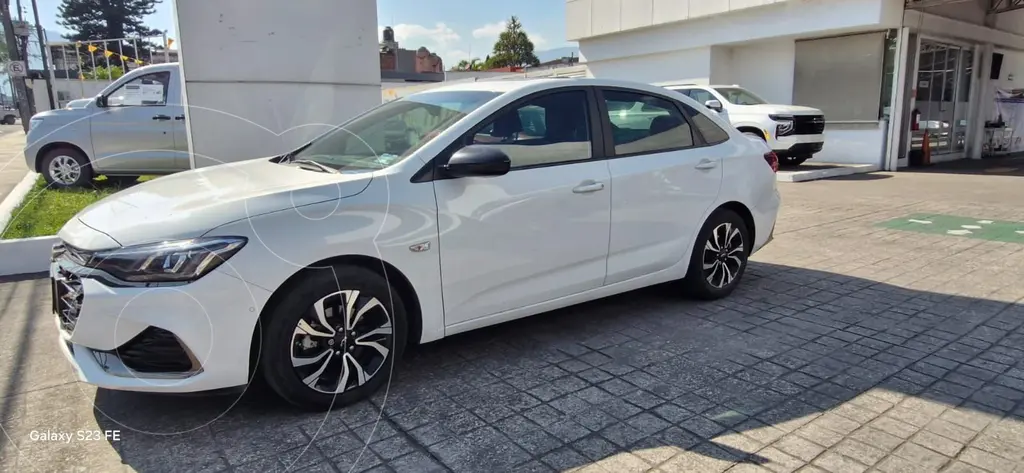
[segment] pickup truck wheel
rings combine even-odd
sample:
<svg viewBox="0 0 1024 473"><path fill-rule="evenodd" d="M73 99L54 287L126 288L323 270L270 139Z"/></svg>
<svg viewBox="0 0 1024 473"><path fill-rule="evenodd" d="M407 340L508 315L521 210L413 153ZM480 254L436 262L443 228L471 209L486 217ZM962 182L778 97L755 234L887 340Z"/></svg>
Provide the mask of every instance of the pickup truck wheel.
<svg viewBox="0 0 1024 473"><path fill-rule="evenodd" d="M16 122L16 117L13 115L7 115L3 117L3 122L1 123L8 125L14 125Z"/></svg>
<svg viewBox="0 0 1024 473"><path fill-rule="evenodd" d="M70 148L58 148L50 151L43 158L41 169L43 175L48 185L54 188L66 188L83 186L92 179L93 173L88 158L78 151Z"/></svg>
<svg viewBox="0 0 1024 473"><path fill-rule="evenodd" d="M810 158L810 156L788 156L786 157L780 158L780 165L789 166L798 166Z"/></svg>

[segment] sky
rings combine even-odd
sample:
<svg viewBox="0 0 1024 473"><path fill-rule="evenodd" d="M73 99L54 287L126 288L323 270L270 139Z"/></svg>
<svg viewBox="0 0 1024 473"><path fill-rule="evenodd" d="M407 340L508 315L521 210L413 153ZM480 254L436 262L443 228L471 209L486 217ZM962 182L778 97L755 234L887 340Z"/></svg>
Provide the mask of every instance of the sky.
<svg viewBox="0 0 1024 473"><path fill-rule="evenodd" d="M507 19L513 15L518 16L538 51L574 45L565 40L565 9L564 0L378 0L378 30L391 25L402 48L413 49L424 46L442 57L446 67L454 66L458 61L472 57L481 59L491 52L493 44ZM146 20L149 27L171 31L170 37L174 37L174 21L172 0L163 0L156 8L156 13ZM67 32L57 22L57 11L61 0L37 0L41 22L46 30L57 33ZM30 0L21 0L28 19L32 18ZM11 1L13 10L16 1Z"/></svg>

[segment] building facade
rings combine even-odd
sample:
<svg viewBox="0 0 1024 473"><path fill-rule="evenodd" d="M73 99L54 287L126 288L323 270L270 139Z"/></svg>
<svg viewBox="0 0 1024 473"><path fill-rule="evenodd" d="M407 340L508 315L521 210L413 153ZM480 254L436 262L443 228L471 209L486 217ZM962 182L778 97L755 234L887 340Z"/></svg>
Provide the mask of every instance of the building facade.
<svg viewBox="0 0 1024 473"><path fill-rule="evenodd" d="M1023 87L1024 68L1024 2L1006 0L566 0L567 39L579 41L580 52L591 76L618 78L666 85L675 83L740 84L774 103L812 106L826 112L826 147L814 160L823 162L873 164L893 171L923 158L925 145L931 162L983 156L1002 135L985 126L994 119L996 92Z"/></svg>

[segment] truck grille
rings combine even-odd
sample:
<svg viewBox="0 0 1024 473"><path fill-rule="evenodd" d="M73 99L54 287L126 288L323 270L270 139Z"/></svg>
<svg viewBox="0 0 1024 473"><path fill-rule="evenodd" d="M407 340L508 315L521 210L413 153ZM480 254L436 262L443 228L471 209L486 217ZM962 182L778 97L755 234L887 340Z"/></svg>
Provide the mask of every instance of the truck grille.
<svg viewBox="0 0 1024 473"><path fill-rule="evenodd" d="M825 121L823 115L798 115L794 117L794 130L793 134L798 135L814 135L823 133L825 126Z"/></svg>

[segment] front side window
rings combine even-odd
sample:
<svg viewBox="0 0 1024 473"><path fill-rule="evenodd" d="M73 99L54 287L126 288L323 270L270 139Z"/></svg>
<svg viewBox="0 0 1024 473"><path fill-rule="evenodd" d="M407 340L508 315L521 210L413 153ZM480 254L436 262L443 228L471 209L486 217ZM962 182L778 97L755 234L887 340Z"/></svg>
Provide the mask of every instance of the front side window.
<svg viewBox="0 0 1024 473"><path fill-rule="evenodd" d="M714 89L720 94L730 103L738 105L756 105L767 104L766 101L755 94L745 89L737 87L720 87Z"/></svg>
<svg viewBox="0 0 1024 473"><path fill-rule="evenodd" d="M386 103L319 137L292 154L292 159L307 159L338 170L363 170L380 169L394 164L406 158L468 114L501 94L488 91L439 91L418 93Z"/></svg>
<svg viewBox="0 0 1024 473"><path fill-rule="evenodd" d="M702 105L711 100L717 100L717 98L707 91L702 89L691 89L687 92L689 96Z"/></svg>
<svg viewBox="0 0 1024 473"><path fill-rule="evenodd" d="M170 81L170 72L165 71L145 74L122 84L118 89L107 95L107 107L148 106L157 106L166 105L168 88Z"/></svg>
<svg viewBox="0 0 1024 473"><path fill-rule="evenodd" d="M606 103L611 124L615 154L621 155L667 151L694 146L693 134L690 126L674 103L661 98L631 92L613 91L605 91L603 95Z"/></svg>
<svg viewBox="0 0 1024 473"><path fill-rule="evenodd" d="M586 160L592 156L586 91L577 90L547 94L530 100L523 104L501 113L475 132L468 144L497 146L509 156L512 168L545 165Z"/></svg>

